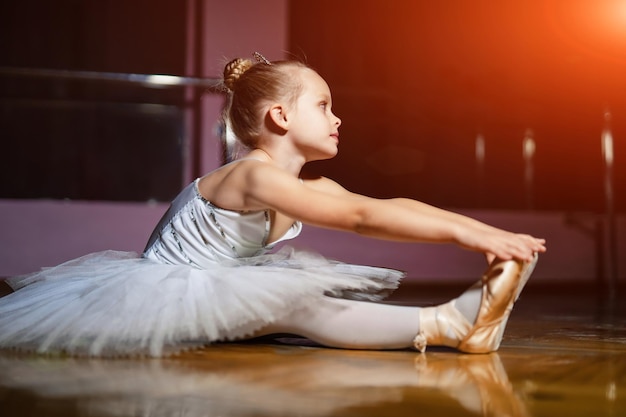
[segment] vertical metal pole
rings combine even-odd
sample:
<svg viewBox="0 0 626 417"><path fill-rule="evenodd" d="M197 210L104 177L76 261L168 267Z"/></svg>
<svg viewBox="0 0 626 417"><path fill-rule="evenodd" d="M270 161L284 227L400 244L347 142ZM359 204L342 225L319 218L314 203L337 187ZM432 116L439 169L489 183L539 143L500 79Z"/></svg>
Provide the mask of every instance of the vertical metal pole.
<svg viewBox="0 0 626 417"><path fill-rule="evenodd" d="M484 199L485 191L485 169L486 147L485 139L483 135L479 133L476 137L475 142L475 149L476 169L477 173L478 193L478 202L481 207L485 203Z"/></svg>
<svg viewBox="0 0 626 417"><path fill-rule="evenodd" d="M534 178L534 156L536 147L533 132L531 129L527 129L524 136L522 149L524 162L524 178L527 208L531 210L534 208L534 192L533 188Z"/></svg>
<svg viewBox="0 0 626 417"><path fill-rule="evenodd" d="M613 142L613 136L610 128L611 114L607 109L604 114L605 125L601 137L601 146L605 171L604 180L605 208L607 246L607 275L608 293L609 301L613 302L616 298L617 284L617 248L616 221L614 207L613 163L614 159Z"/></svg>

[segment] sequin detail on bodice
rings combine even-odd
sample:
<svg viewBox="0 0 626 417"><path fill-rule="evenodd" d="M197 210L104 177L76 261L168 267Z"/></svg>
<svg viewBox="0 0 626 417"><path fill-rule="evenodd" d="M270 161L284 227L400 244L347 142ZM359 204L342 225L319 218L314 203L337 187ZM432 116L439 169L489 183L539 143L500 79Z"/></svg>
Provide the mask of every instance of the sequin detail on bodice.
<svg viewBox="0 0 626 417"><path fill-rule="evenodd" d="M289 230L279 239L271 243L267 242L271 224L268 210L243 212L219 208L200 195L198 188L198 179L188 186L176 197L150 237L143 256L166 264L188 264L197 268L206 269L217 262L221 263L229 260L260 255L271 249L278 243L296 237L303 227L300 222L295 222Z"/></svg>

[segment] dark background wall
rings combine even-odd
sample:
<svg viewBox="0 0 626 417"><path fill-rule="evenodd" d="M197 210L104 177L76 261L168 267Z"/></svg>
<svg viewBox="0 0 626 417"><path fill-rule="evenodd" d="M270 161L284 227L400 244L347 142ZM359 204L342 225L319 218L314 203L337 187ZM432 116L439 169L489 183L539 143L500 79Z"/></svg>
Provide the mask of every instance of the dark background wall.
<svg viewBox="0 0 626 417"><path fill-rule="evenodd" d="M185 2L161 0L137 0L127 1L87 0L29 1L8 0L0 4L0 66L6 70L0 78L0 134L5 156L0 167L0 198L64 198L88 200L168 200L180 189L183 163L182 149L185 136L183 123L184 99L182 89L148 87L144 85L65 77L24 76L19 73L22 69L125 74L185 74Z"/></svg>
<svg viewBox="0 0 626 417"><path fill-rule="evenodd" d="M25 1L7 0L0 7L0 26L3 52L0 56L1 65L101 71L151 73L180 73L184 70L185 15L185 2L162 0L137 0L127 1L105 0L60 0L56 1L30 0Z"/></svg>
<svg viewBox="0 0 626 417"><path fill-rule="evenodd" d="M604 168L600 137L605 126L605 111L610 111L615 150L614 184L619 210L626 211L626 168L626 25L626 2L609 0L435 1L322 0L314 2L290 2L290 51L310 63L330 82L337 113L343 120L339 158L319 164L316 171L328 173L355 190L380 196L405 195L447 206L507 209L576 210L604 211ZM525 182L525 164L522 154L522 140L531 133L537 146L533 161L534 179L530 185ZM486 156L482 167L475 158L475 143L478 135L484 136Z"/></svg>

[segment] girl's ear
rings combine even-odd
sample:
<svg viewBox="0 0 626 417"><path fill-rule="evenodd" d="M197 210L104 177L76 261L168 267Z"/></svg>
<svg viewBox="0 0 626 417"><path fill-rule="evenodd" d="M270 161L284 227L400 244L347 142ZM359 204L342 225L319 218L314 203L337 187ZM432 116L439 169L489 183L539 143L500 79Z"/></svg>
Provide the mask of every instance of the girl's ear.
<svg viewBox="0 0 626 417"><path fill-rule="evenodd" d="M269 110L269 114L270 118L275 125L283 130L287 130L288 126L288 121L287 117L286 110L283 106L279 104L274 104L276 105L271 106Z"/></svg>

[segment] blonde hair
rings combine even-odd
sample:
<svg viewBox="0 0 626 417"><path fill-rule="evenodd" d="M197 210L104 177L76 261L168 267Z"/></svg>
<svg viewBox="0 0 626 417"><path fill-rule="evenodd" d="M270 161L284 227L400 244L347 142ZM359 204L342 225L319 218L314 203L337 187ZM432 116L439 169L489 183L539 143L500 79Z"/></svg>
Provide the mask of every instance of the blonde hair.
<svg viewBox="0 0 626 417"><path fill-rule="evenodd" d="M225 121L242 144L250 148L255 146L261 133L265 115L264 110L265 106L273 102L286 99L290 102L294 102L302 91L301 79L297 74L298 69L310 68L306 65L298 61L280 61L269 63L261 62L255 63L247 59L237 58L225 65L223 77L223 84L229 95L224 115Z"/></svg>

